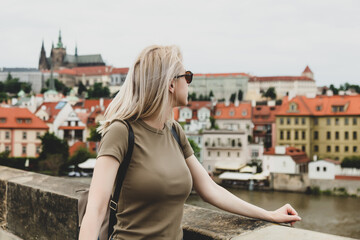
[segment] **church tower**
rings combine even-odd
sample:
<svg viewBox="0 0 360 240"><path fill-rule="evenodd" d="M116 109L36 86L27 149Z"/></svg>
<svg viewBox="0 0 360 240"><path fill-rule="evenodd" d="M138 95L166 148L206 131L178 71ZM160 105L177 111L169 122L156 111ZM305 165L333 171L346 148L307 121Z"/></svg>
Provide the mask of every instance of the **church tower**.
<svg viewBox="0 0 360 240"><path fill-rule="evenodd" d="M309 78L314 79L314 75L312 71L310 70L309 66L306 66L305 70L303 71L302 76L305 76Z"/></svg>
<svg viewBox="0 0 360 240"><path fill-rule="evenodd" d="M42 45L41 50L39 61L38 69L41 70L45 70L50 69L50 67L46 57L46 54L44 46L44 41L42 41Z"/></svg>
<svg viewBox="0 0 360 240"><path fill-rule="evenodd" d="M56 70L60 68L63 64L64 59L66 54L66 47L65 49L62 42L61 33L61 29L59 32L58 42L55 48L53 46L51 53L51 64L53 68L53 70Z"/></svg>

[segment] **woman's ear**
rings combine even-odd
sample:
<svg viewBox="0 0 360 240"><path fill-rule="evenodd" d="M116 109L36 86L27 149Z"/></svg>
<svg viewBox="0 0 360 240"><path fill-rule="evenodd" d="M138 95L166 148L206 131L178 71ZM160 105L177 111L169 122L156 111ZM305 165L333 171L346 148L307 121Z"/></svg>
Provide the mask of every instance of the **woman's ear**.
<svg viewBox="0 0 360 240"><path fill-rule="evenodd" d="M172 80L169 87L169 91L170 93L174 93L175 89L174 84L175 86L174 80Z"/></svg>

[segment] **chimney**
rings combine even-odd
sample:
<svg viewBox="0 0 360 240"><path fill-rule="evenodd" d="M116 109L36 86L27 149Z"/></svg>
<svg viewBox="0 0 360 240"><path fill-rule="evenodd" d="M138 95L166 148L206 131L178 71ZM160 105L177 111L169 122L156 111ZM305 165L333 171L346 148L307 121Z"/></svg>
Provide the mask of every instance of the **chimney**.
<svg viewBox="0 0 360 240"><path fill-rule="evenodd" d="M225 100L225 105L227 108L230 104L230 101L229 100Z"/></svg>
<svg viewBox="0 0 360 240"><path fill-rule="evenodd" d="M240 100L236 99L234 105L235 103L235 107L238 107L239 105L239 101Z"/></svg>
<svg viewBox="0 0 360 240"><path fill-rule="evenodd" d="M104 99L102 98L101 97L99 101L100 107L101 108L103 108L104 104Z"/></svg>

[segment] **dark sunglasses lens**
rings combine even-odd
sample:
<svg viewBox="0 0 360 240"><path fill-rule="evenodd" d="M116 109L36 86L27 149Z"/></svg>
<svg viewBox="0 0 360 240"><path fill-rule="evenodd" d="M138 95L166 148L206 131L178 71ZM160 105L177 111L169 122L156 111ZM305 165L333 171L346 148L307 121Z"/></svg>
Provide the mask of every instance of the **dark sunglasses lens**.
<svg viewBox="0 0 360 240"><path fill-rule="evenodd" d="M190 84L192 81L193 75L191 71L187 71L185 74L185 78L188 84Z"/></svg>

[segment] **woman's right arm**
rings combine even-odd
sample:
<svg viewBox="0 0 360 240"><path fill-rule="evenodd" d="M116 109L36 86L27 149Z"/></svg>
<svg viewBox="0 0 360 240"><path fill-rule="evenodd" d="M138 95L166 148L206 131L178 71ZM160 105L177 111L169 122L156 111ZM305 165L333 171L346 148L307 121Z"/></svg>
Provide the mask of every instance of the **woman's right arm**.
<svg viewBox="0 0 360 240"><path fill-rule="evenodd" d="M108 203L111 195L114 183L119 166L119 162L114 157L110 156L101 156L97 159L89 191L88 201L85 214L80 229L79 240L87 240L92 239L97 240L99 235L100 229L102 223L108 207Z"/></svg>

